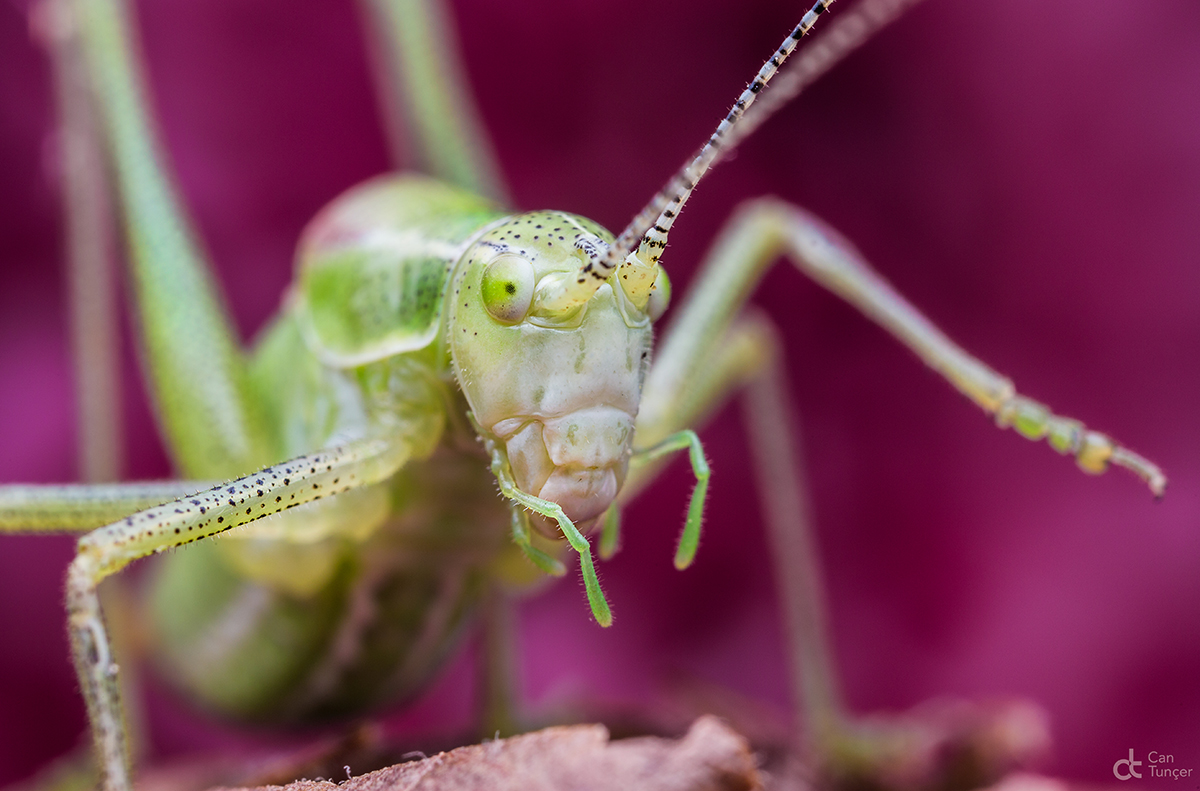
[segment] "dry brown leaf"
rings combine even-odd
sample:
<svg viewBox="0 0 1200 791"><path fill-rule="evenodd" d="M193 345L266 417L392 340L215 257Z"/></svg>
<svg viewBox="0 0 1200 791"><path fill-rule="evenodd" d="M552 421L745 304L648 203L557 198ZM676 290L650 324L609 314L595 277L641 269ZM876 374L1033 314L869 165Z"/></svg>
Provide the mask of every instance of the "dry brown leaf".
<svg viewBox="0 0 1200 791"><path fill-rule="evenodd" d="M718 719L709 716L698 718L681 740L645 737L610 742L608 730L602 724L555 727L511 738L459 748L418 761L403 763L336 784L328 781L299 781L286 786L261 786L252 791L468 791L744 791L763 788L748 742Z"/></svg>

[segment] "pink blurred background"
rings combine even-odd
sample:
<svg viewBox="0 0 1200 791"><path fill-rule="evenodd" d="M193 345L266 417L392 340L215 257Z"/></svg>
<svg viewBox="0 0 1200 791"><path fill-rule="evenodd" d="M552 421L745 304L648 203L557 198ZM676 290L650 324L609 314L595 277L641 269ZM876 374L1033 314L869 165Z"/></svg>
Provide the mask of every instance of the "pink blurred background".
<svg viewBox="0 0 1200 791"><path fill-rule="evenodd" d="M964 346L1015 379L1022 391L1119 438L1164 465L1172 485L1161 504L1124 472L1091 479L1049 450L1000 431L880 331L790 270L774 271L756 299L784 329L830 595L836 646L848 698L858 711L902 710L932 696L1030 696L1050 711L1057 746L1047 772L1102 783L1129 749L1174 753L1177 766L1200 768L1200 318L1200 6L1192 0L929 0L770 123L700 189L678 224L666 260L680 294L721 221L743 198L776 193L816 211L854 240L883 273ZM289 276L292 244L305 221L341 190L388 167L354 7L348 1L162 0L139 7L159 114L180 180L247 338L274 312ZM482 0L455 3L470 74L519 207L575 210L618 230L705 135L801 11L790 3L525 2L519 12ZM522 606L523 683L532 706L583 695L637 702L682 673L786 707L784 658L740 419L730 408L703 435L715 472L706 536L694 569L677 574L669 562L690 481L681 464L627 513L625 552L600 569L617 621L607 632L592 625L578 584L564 581ZM73 410L66 344L57 188L48 168L52 112L47 60L27 35L26 2L0 4L0 482L73 480ZM0 785L23 777L77 742L84 725L63 633L60 589L70 538L0 538ZM150 709L153 746L161 755L234 744L243 737L196 721L161 691ZM131 478L169 475L127 347L126 416ZM403 721L415 729L461 725L469 714L471 667L460 659Z"/></svg>

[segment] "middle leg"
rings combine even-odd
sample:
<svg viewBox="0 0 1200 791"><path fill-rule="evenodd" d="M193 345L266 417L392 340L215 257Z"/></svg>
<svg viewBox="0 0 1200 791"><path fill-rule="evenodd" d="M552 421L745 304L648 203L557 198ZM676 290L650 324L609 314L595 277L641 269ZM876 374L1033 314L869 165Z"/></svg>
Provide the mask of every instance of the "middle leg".
<svg viewBox="0 0 1200 791"><path fill-rule="evenodd" d="M1166 482L1157 466L1075 421L1053 415L1044 407L1016 393L1011 382L962 350L906 301L861 259L851 246L821 222L798 209L775 200L762 200L745 206L731 222L707 260L695 288L668 331L647 378L636 428L640 447L656 443L669 434L695 424L736 391L745 389L748 426L784 617L784 630L791 653L793 690L797 711L803 713L809 745L818 761L836 764L840 758L886 757L888 738L863 738L845 712L827 633L819 565L801 482L803 469L790 441L795 436L785 398L786 389L774 330L757 316L739 317L740 310L765 270L782 252L803 272L846 299L902 341L1004 427L1011 425L1030 439L1046 437L1059 452L1071 452L1086 471L1100 473L1109 462L1132 469L1158 494ZM621 501L632 498L653 476L658 464L638 465L636 456Z"/></svg>
<svg viewBox="0 0 1200 791"><path fill-rule="evenodd" d="M850 243L814 216L776 199L762 199L746 204L724 230L701 270L697 284L666 334L645 384L637 430L672 423L671 415L707 362L708 350L718 343L768 266L782 253L804 274L845 299L903 343L947 381L994 418L998 427L1010 427L1031 440L1045 439L1058 453L1070 453L1084 471L1098 475L1111 464L1127 468L1147 483L1156 496L1162 495L1167 481L1161 470L1148 460L1076 420L1056 415L1043 405L1016 392L1013 383L959 347L873 270Z"/></svg>

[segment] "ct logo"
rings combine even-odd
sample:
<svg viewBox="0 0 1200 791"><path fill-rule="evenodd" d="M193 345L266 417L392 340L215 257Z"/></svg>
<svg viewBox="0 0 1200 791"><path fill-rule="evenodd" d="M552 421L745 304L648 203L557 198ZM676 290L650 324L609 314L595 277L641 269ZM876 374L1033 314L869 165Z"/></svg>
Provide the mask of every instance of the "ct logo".
<svg viewBox="0 0 1200 791"><path fill-rule="evenodd" d="M1135 768L1142 765L1142 761L1134 760L1134 749L1130 748L1128 758L1116 761L1113 766L1113 774L1118 779L1124 781L1134 778L1141 779L1143 775ZM1122 774L1122 765L1127 766L1127 770Z"/></svg>

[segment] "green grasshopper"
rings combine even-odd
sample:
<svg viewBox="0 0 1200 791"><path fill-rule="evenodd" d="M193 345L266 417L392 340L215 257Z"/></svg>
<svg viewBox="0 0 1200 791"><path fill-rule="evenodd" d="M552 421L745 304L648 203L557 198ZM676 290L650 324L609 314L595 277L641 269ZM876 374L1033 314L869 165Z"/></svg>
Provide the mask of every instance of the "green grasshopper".
<svg viewBox="0 0 1200 791"><path fill-rule="evenodd" d="M305 232L294 298L247 363L243 361L154 162L120 55L128 50L115 17L80 4L85 51L110 101L106 113L130 223L149 365L166 434L182 474L193 480L237 479L131 516L180 485L7 491L8 527L88 528L120 515L112 525L84 539L68 585L76 655L109 786L120 789L127 781L113 670L94 593L95 583L135 558L247 524L254 526L170 557L156 597L165 652L179 680L212 707L243 717L305 719L349 711L418 689L450 648L463 620L491 579L520 585L526 575L511 558L518 550L544 572L563 574L560 533L576 553L593 617L606 626L612 617L590 561L589 527L615 547L618 499L647 485L663 452L688 449L698 481L676 555L676 566L687 567L696 550L708 468L690 425L730 394L774 370L770 327L738 316L742 302L774 255L783 250L804 270L879 321L984 408L1031 438L1045 437L1095 472L1109 461L1131 468L1159 492L1163 476L1149 462L1014 394L1009 383L957 349L866 267L849 245L813 217L776 201L753 204L735 222L652 358L650 324L666 311L670 287L657 258L690 185L744 127L732 126L617 240L593 222L552 211L511 218L497 203L416 176L379 179L335 201ZM364 666L296 693L300 678L311 683L339 612L358 585L394 580L401 591L392 605L394 631ZM193 642L237 593L270 590L264 614L290 633L248 636L241 644L212 648L231 670L223 673ZM208 611L182 612L181 603L207 599ZM163 262L193 262L164 275ZM287 639L303 649L279 656ZM508 500L492 497L496 483Z"/></svg>

